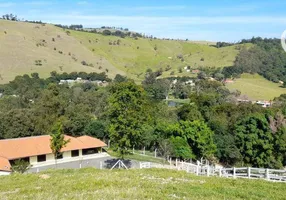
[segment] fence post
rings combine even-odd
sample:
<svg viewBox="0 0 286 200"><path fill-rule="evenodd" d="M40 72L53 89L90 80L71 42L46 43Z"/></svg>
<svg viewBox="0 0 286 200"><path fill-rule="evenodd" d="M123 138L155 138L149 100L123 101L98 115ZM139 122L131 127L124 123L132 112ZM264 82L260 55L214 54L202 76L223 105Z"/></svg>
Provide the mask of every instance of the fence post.
<svg viewBox="0 0 286 200"><path fill-rule="evenodd" d="M237 168L233 167L233 178L236 178L236 169Z"/></svg>
<svg viewBox="0 0 286 200"><path fill-rule="evenodd" d="M155 159L157 156L157 147L155 150Z"/></svg>
<svg viewBox="0 0 286 200"><path fill-rule="evenodd" d="M222 175L222 168L219 168L219 177L223 176Z"/></svg>
<svg viewBox="0 0 286 200"><path fill-rule="evenodd" d="M266 180L269 180L269 169L266 169L265 172L265 176Z"/></svg>
<svg viewBox="0 0 286 200"><path fill-rule="evenodd" d="M251 168L249 166L247 169L247 175L250 180L251 177Z"/></svg>
<svg viewBox="0 0 286 200"><path fill-rule="evenodd" d="M110 147L110 140L108 140L108 150Z"/></svg>
<svg viewBox="0 0 286 200"><path fill-rule="evenodd" d="M102 161L100 161L100 169L103 169Z"/></svg>
<svg viewBox="0 0 286 200"><path fill-rule="evenodd" d="M143 149L143 153L145 156L145 145Z"/></svg>
<svg viewBox="0 0 286 200"><path fill-rule="evenodd" d="M197 165L196 172L197 177L199 174L199 165Z"/></svg>
<svg viewBox="0 0 286 200"><path fill-rule="evenodd" d="M134 146L133 148L133 155L135 153Z"/></svg>
<svg viewBox="0 0 286 200"><path fill-rule="evenodd" d="M80 170L82 168L82 164L80 162L79 166Z"/></svg>
<svg viewBox="0 0 286 200"><path fill-rule="evenodd" d="M209 166L207 164L207 175L209 178L210 175Z"/></svg>

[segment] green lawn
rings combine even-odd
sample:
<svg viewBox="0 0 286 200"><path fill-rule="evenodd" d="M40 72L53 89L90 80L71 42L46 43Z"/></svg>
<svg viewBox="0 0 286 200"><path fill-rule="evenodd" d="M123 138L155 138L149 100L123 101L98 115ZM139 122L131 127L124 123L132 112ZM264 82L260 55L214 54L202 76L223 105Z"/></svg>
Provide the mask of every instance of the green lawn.
<svg viewBox="0 0 286 200"><path fill-rule="evenodd" d="M275 96L276 97L280 96L281 94L286 93L286 89L284 88L280 88L281 84L277 84L267 80L259 75L243 74L240 78L235 81L235 83L227 84L227 87L232 90L235 89L240 90L243 95L247 95L251 100L273 100Z"/></svg>
<svg viewBox="0 0 286 200"><path fill-rule="evenodd" d="M257 180L237 179L228 179L213 177L201 177L192 175L182 171L157 169L135 170L99 170L88 168L79 170L67 170L49 171L38 174L19 175L19 174L4 177L0 177L0 199L15 200L29 199L34 200L40 200L44 199L55 200L79 200L83 199L87 200L102 199L157 199L161 200L174 199L222 200L224 199L231 200L242 199L263 200L281 200L285 199L285 183L275 183Z"/></svg>
<svg viewBox="0 0 286 200"><path fill-rule="evenodd" d="M153 157L155 156L153 155L152 155L148 152L146 150L146 155L138 155L142 152L136 151L135 153L137 154L133 154L131 153L124 156L124 159L128 159L133 160L144 162L150 162L162 164L166 164L166 162L162 159ZM119 155L117 153L110 150L108 150L108 154L114 157L119 157ZM129 151L132 152L132 150Z"/></svg>

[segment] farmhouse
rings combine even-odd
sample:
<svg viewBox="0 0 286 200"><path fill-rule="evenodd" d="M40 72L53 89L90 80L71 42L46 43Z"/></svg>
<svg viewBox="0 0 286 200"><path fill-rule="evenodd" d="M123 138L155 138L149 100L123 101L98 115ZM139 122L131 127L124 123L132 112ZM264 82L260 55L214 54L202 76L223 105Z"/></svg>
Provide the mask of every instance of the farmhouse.
<svg viewBox="0 0 286 200"><path fill-rule="evenodd" d="M55 163L55 159L50 146L50 140L51 138L48 134L43 136L39 136L22 138L0 140L0 175L10 174L11 170L11 166L15 161L20 159L28 162L34 167L46 165L51 165ZM93 157L102 154L102 148L106 146L106 144L100 140L92 137L86 136L77 137L77 138L65 135L65 140L69 140L68 144L61 150L61 154L57 158L57 162L69 162L88 157Z"/></svg>

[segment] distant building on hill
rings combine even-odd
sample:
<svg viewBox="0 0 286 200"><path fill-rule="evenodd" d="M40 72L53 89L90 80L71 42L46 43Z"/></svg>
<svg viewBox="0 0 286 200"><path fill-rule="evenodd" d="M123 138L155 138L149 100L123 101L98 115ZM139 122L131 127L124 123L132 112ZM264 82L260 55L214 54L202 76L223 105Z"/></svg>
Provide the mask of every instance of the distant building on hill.
<svg viewBox="0 0 286 200"><path fill-rule="evenodd" d="M269 101L257 101L256 104L259 105L260 105L265 108L268 107L269 107L273 104Z"/></svg>
<svg viewBox="0 0 286 200"><path fill-rule="evenodd" d="M226 84L229 84L234 83L234 80L230 79L228 79L224 80L225 85Z"/></svg>
<svg viewBox="0 0 286 200"><path fill-rule="evenodd" d="M86 80L83 79L78 77L76 80L69 79L67 80L60 80L59 85L68 84L68 85L79 84L90 83L95 84L99 86L107 86L108 84L106 81L102 81L98 80L94 81Z"/></svg>
<svg viewBox="0 0 286 200"><path fill-rule="evenodd" d="M200 70L196 69L197 70L192 70L193 75L194 74L196 74L200 73Z"/></svg>

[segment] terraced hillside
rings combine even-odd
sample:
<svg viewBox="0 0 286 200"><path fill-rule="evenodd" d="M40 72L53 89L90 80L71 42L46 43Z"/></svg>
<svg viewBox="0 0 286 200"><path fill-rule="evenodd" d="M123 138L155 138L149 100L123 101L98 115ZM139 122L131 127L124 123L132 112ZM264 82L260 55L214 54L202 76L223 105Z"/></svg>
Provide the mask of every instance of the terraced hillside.
<svg viewBox="0 0 286 200"><path fill-rule="evenodd" d="M75 31L66 31L52 25L42 25L23 22L16 22L0 20L0 83L5 83L12 79L17 75L27 73L38 72L42 77L46 77L51 71L55 70L59 72L86 71L87 72L108 72L109 77L114 77L115 74L126 74L131 78L141 81L144 77L144 72L149 68L156 70L162 68L164 72L164 76L177 75L189 75L186 71L179 73L179 69L189 65L194 69L200 67L219 67L232 65L236 55L241 47L237 46L227 47L218 49L213 47L208 46L208 42L195 42L158 40L126 38L121 38L113 36L105 36L98 34ZM84 60L87 65L82 65L82 61ZM243 46L249 46L248 44Z"/></svg>

